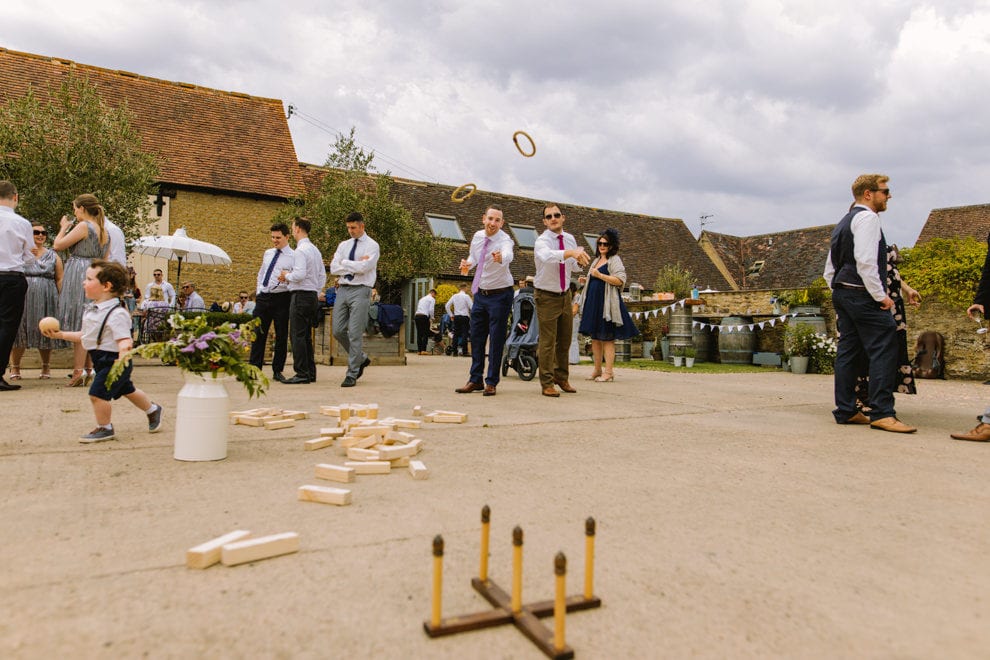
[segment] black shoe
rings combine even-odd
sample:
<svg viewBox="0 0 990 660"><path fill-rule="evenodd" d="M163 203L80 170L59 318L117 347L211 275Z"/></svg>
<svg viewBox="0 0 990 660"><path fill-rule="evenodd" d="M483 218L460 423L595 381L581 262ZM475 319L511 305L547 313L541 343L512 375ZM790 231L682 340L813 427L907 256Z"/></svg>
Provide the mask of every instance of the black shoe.
<svg viewBox="0 0 990 660"><path fill-rule="evenodd" d="M278 382L283 383L287 383L288 379L280 372L274 372L273 375L273 379Z"/></svg>
<svg viewBox="0 0 990 660"><path fill-rule="evenodd" d="M358 373L355 380L361 378L364 372L365 368L369 366L371 363L370 357L366 357L358 369Z"/></svg>
<svg viewBox="0 0 990 660"><path fill-rule="evenodd" d="M15 391L21 389L21 385L17 384L12 384L1 378L0 379L0 391Z"/></svg>
<svg viewBox="0 0 990 660"><path fill-rule="evenodd" d="M310 379L298 376L293 376L292 378L282 381L286 384L308 384L312 382Z"/></svg>
<svg viewBox="0 0 990 660"><path fill-rule="evenodd" d="M343 387L354 387L356 384L356 379L350 376L346 376L342 382L340 386Z"/></svg>

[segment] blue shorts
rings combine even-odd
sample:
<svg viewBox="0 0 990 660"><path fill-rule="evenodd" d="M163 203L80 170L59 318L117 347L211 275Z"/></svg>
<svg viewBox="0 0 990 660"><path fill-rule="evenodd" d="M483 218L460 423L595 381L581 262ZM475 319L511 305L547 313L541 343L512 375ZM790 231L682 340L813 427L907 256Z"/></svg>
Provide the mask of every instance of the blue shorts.
<svg viewBox="0 0 990 660"><path fill-rule="evenodd" d="M99 350L89 350L88 352L92 360L95 373L94 380L89 389L89 395L107 401L118 399L137 391L130 378L133 367L132 363L128 364L121 375L108 390L106 380L113 363L119 358L119 353Z"/></svg>

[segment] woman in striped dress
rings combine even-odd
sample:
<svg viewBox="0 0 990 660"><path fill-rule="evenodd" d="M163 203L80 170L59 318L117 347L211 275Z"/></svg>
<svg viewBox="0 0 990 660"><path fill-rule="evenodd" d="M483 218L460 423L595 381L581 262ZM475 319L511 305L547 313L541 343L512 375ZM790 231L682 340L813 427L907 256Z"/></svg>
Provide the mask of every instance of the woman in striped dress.
<svg viewBox="0 0 990 660"><path fill-rule="evenodd" d="M26 348L39 349L42 363L40 378L45 379L50 378L50 358L52 349L64 346L63 342L51 339L41 334L37 323L44 317L53 317L58 315L58 298L63 278L63 265L61 259L55 251L46 247L47 231L42 225L36 223L33 227L35 261L26 264L25 270L28 286L22 319L11 355L11 380L21 380L20 365Z"/></svg>

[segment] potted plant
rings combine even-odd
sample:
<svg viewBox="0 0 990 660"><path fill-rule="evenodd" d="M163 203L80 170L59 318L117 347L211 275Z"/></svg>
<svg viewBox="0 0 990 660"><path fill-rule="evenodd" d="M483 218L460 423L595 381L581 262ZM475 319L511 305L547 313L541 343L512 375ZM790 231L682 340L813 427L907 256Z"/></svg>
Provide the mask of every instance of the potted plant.
<svg viewBox="0 0 990 660"><path fill-rule="evenodd" d="M644 359L652 359L652 355L656 344L656 322L652 319L648 317L643 320L639 326L640 332L642 339L642 352L641 354Z"/></svg>
<svg viewBox="0 0 990 660"><path fill-rule="evenodd" d="M812 354L817 336L814 329L811 325L803 323L796 324L792 322L788 324L784 337L785 351L788 356L792 373L807 373L809 359Z"/></svg>
<svg viewBox="0 0 990 660"><path fill-rule="evenodd" d="M683 363L684 359L685 349L683 346L675 346L672 350L672 355L673 365L676 367L681 367Z"/></svg>
<svg viewBox="0 0 990 660"><path fill-rule="evenodd" d="M259 319L238 325L227 321L214 326L205 314L185 316L176 312L167 321L172 330L170 339L140 346L122 355L111 370L107 381L112 383L121 374L126 364L135 355L150 358L159 358L163 363L178 366L187 381L179 393L176 411L175 458L179 460L219 460L226 457L229 397L223 383L229 379L237 380L245 387L250 397L262 395L270 382L258 368L248 363L248 354Z"/></svg>
<svg viewBox="0 0 990 660"><path fill-rule="evenodd" d="M694 365L696 354L696 349L692 346L688 346L683 349L685 362L685 366L688 368L692 368Z"/></svg>
<svg viewBox="0 0 990 660"><path fill-rule="evenodd" d="M669 327L666 316L661 315L661 319L659 323L660 338L659 343L661 359L665 362L670 354ZM655 355L653 359L657 359Z"/></svg>
<svg viewBox="0 0 990 660"><path fill-rule="evenodd" d="M834 363L837 352L837 344L835 339L826 335L821 333L816 333L809 358L809 367L813 372L823 374L834 374Z"/></svg>

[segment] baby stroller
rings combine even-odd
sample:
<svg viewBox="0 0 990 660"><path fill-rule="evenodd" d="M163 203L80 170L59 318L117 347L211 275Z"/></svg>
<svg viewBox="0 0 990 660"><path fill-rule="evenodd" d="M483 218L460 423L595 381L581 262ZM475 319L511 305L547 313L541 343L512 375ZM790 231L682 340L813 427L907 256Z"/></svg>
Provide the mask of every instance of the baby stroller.
<svg viewBox="0 0 990 660"><path fill-rule="evenodd" d="M535 302L532 289L520 291L514 300L510 320L511 328L505 346L502 364L502 375L506 376L510 367L516 370L520 378L525 381L531 381L537 373L538 362L537 357L537 347L539 331L537 318L535 312Z"/></svg>

